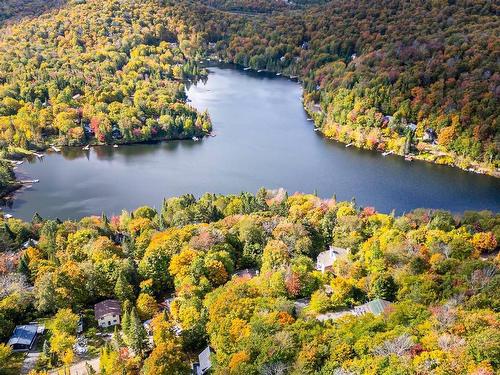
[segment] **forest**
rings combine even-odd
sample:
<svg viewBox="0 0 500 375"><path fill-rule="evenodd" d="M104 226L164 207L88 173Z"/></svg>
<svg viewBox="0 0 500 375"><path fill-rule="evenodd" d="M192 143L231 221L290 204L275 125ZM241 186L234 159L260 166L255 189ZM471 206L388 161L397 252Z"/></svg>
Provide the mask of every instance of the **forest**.
<svg viewBox="0 0 500 375"><path fill-rule="evenodd" d="M401 215L378 213L375 208L310 195L260 189L256 194L183 196L166 199L159 209L144 206L111 218L104 214L74 221L34 216L29 223L0 213L0 373L17 373L20 355L5 344L16 326L36 321L45 326L40 355L30 375L43 375L56 368L66 369L82 358L75 348L85 341L87 357L100 357L100 374L189 374L200 353L209 347L212 374L338 374L456 374L493 375L500 371L498 308L500 215L489 211L456 213L421 208ZM500 162L499 146L498 4L484 0L387 1L360 0L307 1L288 3L259 1L87 0L52 2L34 12L36 1L9 0L0 7L0 149L2 160L18 149L41 150L52 144L72 146L142 142L207 136L212 130L210 116L189 106L184 86L208 75L201 60L215 58L249 67L298 77L304 88L304 105L317 128L326 136L355 146L423 158L435 162L495 174ZM98 329L93 305L107 299L119 300L123 316L116 328ZM11 188L15 176L7 160L0 161L0 193ZM332 248L345 254L324 270L318 260ZM373 301L385 301L383 311L358 315L352 312Z"/></svg>
<svg viewBox="0 0 500 375"><path fill-rule="evenodd" d="M159 211L146 206L114 217L87 217L77 221L46 220L36 214L30 223L11 218L0 219L1 237L0 277L3 286L0 302L0 337L7 339L15 325L49 316L51 330L37 364L38 374L52 367L71 364L77 314L84 316L84 334L90 342L96 342L96 321L86 315L93 304L107 298L120 300L124 313L121 328L114 328L113 340L91 349L101 356L101 374L188 374L190 364L204 347L210 344L213 374L448 374L495 374L500 368L498 311L500 215L485 211L453 215L448 212L419 209L400 216L379 213L372 207L358 207L355 202L337 202L334 198L325 200L314 196L261 189L257 194L223 195L206 194L197 199L190 195L167 199ZM321 319L322 314L343 311L377 298L392 302L383 314ZM347 256L340 258L325 273L316 269L316 257L330 245L348 250ZM152 318L150 340L141 323ZM236 272L245 269L260 270L252 275L241 275ZM297 301L308 300L304 308L297 308ZM2 343L0 350L12 355ZM170 301L167 307L162 303L167 297Z"/></svg>
<svg viewBox="0 0 500 375"><path fill-rule="evenodd" d="M213 56L258 70L267 70L298 77L304 88L304 105L318 128L325 136L360 147L399 154L498 176L499 159L498 105L499 89L496 53L497 49L498 5L489 1L445 1L421 2L393 0L382 2L338 0L328 2L306 1L295 3L245 1L107 1L74 1L37 17L26 17L3 26L0 33L0 138L4 144L30 148L43 147L52 142L63 145L79 145L89 143L127 143L158 139L201 137L211 130L209 115L198 113L185 102L184 82L201 78L207 74L200 63L204 57Z"/></svg>

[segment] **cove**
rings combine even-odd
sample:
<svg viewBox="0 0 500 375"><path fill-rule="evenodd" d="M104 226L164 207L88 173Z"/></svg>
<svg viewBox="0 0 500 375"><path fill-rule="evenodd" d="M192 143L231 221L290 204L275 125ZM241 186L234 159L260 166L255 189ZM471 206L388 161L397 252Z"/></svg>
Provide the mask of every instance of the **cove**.
<svg viewBox="0 0 500 375"><path fill-rule="evenodd" d="M291 194L297 191L316 194L326 198L334 195L341 200L350 200L353 196L361 206L374 206L378 211L389 212L394 209L400 213L420 207L445 209L457 212L486 209L498 212L500 208L500 180L488 176L478 175L451 168L418 161L406 162L401 158L353 148L346 149L344 145L327 139L314 132L300 101L302 90L299 84L284 78L240 69L229 65L210 66L208 80L189 87L187 92L192 105L201 110L209 109L216 137L208 137L199 142L189 140L122 146L115 148L104 146L85 151L78 148L63 149L61 154L47 154L44 159L23 163L16 172L20 178L40 179L39 183L18 193L10 206L4 207L4 211L26 220L36 212L47 218L74 219L89 215L98 215L103 212L112 215L144 205L159 207L163 198L189 193L199 196L205 192L224 193L255 192L261 187L274 188L283 187Z"/></svg>

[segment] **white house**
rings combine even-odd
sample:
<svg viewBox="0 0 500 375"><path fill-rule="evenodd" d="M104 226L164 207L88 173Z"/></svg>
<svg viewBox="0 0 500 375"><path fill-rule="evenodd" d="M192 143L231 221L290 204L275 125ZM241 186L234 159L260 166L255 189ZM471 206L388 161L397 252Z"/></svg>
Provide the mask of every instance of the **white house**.
<svg viewBox="0 0 500 375"><path fill-rule="evenodd" d="M120 324L121 310L121 306L119 301L115 300L106 300L96 304L94 308L95 312L95 317L100 327L107 327L116 325Z"/></svg>
<svg viewBox="0 0 500 375"><path fill-rule="evenodd" d="M329 250L320 253L317 258L316 269L322 272L331 269L336 260L342 257L346 257L350 250L331 246L330 245Z"/></svg>

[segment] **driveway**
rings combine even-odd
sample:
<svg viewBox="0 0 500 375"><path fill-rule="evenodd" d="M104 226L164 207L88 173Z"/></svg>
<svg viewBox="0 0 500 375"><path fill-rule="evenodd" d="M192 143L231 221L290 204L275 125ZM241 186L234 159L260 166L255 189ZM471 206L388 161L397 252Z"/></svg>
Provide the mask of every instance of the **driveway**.
<svg viewBox="0 0 500 375"><path fill-rule="evenodd" d="M65 372L63 368L58 369L50 371L49 374L52 375L66 374L75 375L88 375L86 364L87 363L97 372L99 371L100 357L90 359L82 360L73 364L68 371Z"/></svg>
<svg viewBox="0 0 500 375"><path fill-rule="evenodd" d="M25 359L21 368L20 375L25 375L29 373L32 369L34 369L36 363L38 359L41 354L41 352L37 351L29 351Z"/></svg>

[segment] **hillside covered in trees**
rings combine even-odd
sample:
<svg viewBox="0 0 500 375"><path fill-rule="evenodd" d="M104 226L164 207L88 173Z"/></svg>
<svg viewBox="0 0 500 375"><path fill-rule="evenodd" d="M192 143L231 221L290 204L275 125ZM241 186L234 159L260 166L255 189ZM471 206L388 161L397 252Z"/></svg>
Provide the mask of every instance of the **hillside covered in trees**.
<svg viewBox="0 0 500 375"><path fill-rule="evenodd" d="M186 103L183 79L196 79L207 74L189 59L191 51L189 38L196 37L186 28L176 29L175 21L169 22L164 9L153 5L157 2L84 2L75 3L34 19L27 18L17 23L4 27L0 35L0 137L4 142L25 148L42 147L50 142L62 145L82 145L90 142L109 143L133 142L156 139L190 138L194 136L202 136L211 130L209 115L198 113ZM181 49L176 41L186 37Z"/></svg>
<svg viewBox="0 0 500 375"><path fill-rule="evenodd" d="M305 89L304 102L317 127L328 137L361 147L417 157L426 160L496 175L499 164L497 41L499 5L489 1L364 1L336 0L328 2L306 1L282 4L278 1L106 1L87 0L70 2L39 17L29 18L2 28L0 35L0 137L5 143L28 147L44 145L51 141L62 144L82 144L94 139L98 142L130 142L202 135L211 128L207 114L199 114L185 104L183 80L197 78L207 73L198 65L201 58L211 55L252 68L280 72L300 78ZM254 11L251 15L226 10Z"/></svg>
<svg viewBox="0 0 500 375"><path fill-rule="evenodd" d="M206 194L198 200L189 195L168 199L159 211L145 207L113 217L88 217L76 222L45 220L36 214L30 223L14 219L0 219L0 277L2 288L0 299L0 338L8 338L15 324L50 316L50 333L36 368L40 370L71 363L78 313L85 317L84 336L93 343L96 323L85 311L106 297L121 300L124 313L121 328L114 331L113 339L94 351L101 354L101 374L188 374L190 364L204 347L210 344L213 374L447 374L495 374L499 369L498 282L500 217L490 212L467 212L458 217L442 211L416 210L399 217L378 213L371 207L358 207L355 203L321 199L313 195L287 195L282 191L261 190L255 196L247 193L228 196ZM377 315L327 317L330 313L341 312L377 298L393 303L384 313ZM322 272L315 268L316 257L330 245L348 250L346 256L338 259L330 270ZM141 321L150 319L152 341L148 341ZM245 269L260 270L256 274L236 272Z"/></svg>

